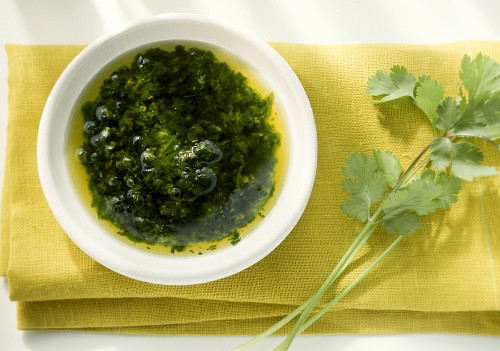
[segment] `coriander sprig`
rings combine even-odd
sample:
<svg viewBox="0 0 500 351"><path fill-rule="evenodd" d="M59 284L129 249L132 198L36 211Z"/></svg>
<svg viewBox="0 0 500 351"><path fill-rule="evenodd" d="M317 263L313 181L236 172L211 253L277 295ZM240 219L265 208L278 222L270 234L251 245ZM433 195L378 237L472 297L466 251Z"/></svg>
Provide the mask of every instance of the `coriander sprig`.
<svg viewBox="0 0 500 351"><path fill-rule="evenodd" d="M466 140L482 140L500 150L495 140L500 139L500 65L489 57L479 54L473 59L464 55L461 66L460 76L461 84L456 98L444 97L444 86L428 76L422 76L417 79L402 66L393 66L390 73L379 71L368 80L368 91L373 98L372 103L377 104L408 97L427 117L440 135L425 145L404 172L400 162L391 151L374 150L372 154L353 153L349 156L343 169L345 178L341 187L350 196L341 205L342 212L365 225L352 244L324 282L313 296L275 325L236 349L243 350L275 332L298 316L298 318L288 335L274 350L288 350L295 336L302 332L339 302L347 294L408 235L418 230L421 225L420 218L440 210L446 210L455 203L463 181L473 181L476 177L492 176L500 173L496 167L482 165L483 153L480 147ZM337 280L380 224L390 234L397 234L396 239L361 273L343 290L314 315L308 318L330 286Z"/></svg>

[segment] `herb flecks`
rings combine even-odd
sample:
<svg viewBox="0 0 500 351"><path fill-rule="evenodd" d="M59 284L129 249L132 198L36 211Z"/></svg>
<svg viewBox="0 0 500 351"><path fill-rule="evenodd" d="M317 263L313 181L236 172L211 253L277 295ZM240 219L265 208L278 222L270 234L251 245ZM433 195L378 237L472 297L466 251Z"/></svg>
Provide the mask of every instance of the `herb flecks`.
<svg viewBox="0 0 500 351"><path fill-rule="evenodd" d="M156 47L136 55L131 65L117 68L103 83L95 100L85 102L81 109L84 119L85 142L76 154L86 169L94 206L100 217L113 223L131 240L170 247L172 252L182 251L185 247L198 242L215 242L228 237L235 242L232 232L252 221L274 190L275 153L281 139L269 121L273 100L272 94L263 98L248 84L246 76L234 71L224 62L219 61L211 51L179 46L169 52Z"/></svg>

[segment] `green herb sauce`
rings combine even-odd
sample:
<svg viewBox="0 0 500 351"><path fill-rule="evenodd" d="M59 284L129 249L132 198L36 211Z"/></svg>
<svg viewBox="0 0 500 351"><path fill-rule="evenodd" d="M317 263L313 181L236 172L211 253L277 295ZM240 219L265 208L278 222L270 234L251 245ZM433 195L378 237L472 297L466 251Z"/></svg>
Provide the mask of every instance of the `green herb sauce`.
<svg viewBox="0 0 500 351"><path fill-rule="evenodd" d="M188 49L180 45L169 51L158 48L149 49L136 55L130 66L122 66L112 72L104 81L95 100L86 102L80 107L84 120L84 142L77 151L78 159L86 169L92 201L99 217L109 221L119 228L119 233L136 242L169 247L171 252L182 251L196 243L210 243L209 250L216 247L212 244L226 238L232 245L240 241L238 230L253 221L275 190L276 152L280 143L280 136L269 120L273 102L273 95L263 98L248 84L247 78L216 58L212 51L193 47Z"/></svg>

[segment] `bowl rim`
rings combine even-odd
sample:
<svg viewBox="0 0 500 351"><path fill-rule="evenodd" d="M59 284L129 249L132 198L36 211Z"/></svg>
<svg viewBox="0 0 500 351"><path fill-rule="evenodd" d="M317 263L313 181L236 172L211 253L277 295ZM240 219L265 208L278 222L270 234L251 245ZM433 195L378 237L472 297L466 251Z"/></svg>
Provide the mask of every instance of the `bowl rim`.
<svg viewBox="0 0 500 351"><path fill-rule="evenodd" d="M130 22L118 29L105 34L87 46L73 59L60 76L49 95L41 117L37 143L37 163L40 182L49 207L60 226L74 243L88 255L104 266L122 275L145 282L167 285L188 285L209 282L229 276L248 268L266 256L278 246L292 230L304 211L313 187L317 163L317 140L315 122L309 100L303 87L295 73L281 55L267 43L251 33L219 20L196 14L175 13L152 16ZM239 55L238 50L246 50L244 61L266 71L266 76L275 94L275 101L282 99L281 94L289 99L281 102L285 111L289 145L288 165L283 186L275 204L264 220L252 230L266 234L250 233L236 245L225 249L216 250L206 255L161 256L136 249L110 234L101 235L104 230L88 212L82 212L82 204L72 186L64 156L64 142L70 117L61 117L76 101L75 94L80 93L94 76L88 72L97 71L104 66L91 67L92 62L105 63L139 46L131 44L148 38L142 45L150 45L158 35L157 29L171 29L164 41L189 40L215 45ZM184 38L168 38L172 31ZM123 46L131 45L128 50L123 50ZM294 115L294 123L288 121ZM276 91L277 87L287 91Z"/></svg>

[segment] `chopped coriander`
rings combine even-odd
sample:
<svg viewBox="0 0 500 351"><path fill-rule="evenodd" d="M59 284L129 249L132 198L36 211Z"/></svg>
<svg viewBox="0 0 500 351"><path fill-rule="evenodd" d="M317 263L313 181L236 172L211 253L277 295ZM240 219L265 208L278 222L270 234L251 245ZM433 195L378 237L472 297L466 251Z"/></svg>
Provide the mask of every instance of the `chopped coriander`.
<svg viewBox="0 0 500 351"><path fill-rule="evenodd" d="M117 68L104 81L96 98L82 105L84 142L76 154L88 173L88 184L92 197L92 206L96 208L99 217L115 224L123 235L136 242L169 247L172 253L181 251L193 244L217 242L224 238L236 243L233 232L251 222L258 214L273 192L277 149L281 139L269 121L273 100L272 94L263 98L248 84L247 78L216 58L212 51L178 46L170 52L156 47L137 54L130 65Z"/></svg>
<svg viewBox="0 0 500 351"><path fill-rule="evenodd" d="M236 230L232 232L229 237L229 242L232 244L230 245L235 245L239 242L241 241L241 237L238 231Z"/></svg>

